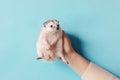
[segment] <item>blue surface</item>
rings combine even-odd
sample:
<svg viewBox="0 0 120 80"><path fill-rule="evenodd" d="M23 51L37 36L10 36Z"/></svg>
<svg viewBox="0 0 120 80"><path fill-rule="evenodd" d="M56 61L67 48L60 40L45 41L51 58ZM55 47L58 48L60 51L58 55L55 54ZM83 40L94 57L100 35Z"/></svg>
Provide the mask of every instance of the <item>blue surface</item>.
<svg viewBox="0 0 120 80"><path fill-rule="evenodd" d="M63 29L68 33L73 45L73 46L77 52L81 53L84 57L98 65L111 72L115 75L119 77L120 77L120 0L0 0L0 80L80 80L80 77L71 69L65 64L60 61L59 60L53 63L49 64L42 61L37 61L36 58L37 57L35 45L36 45L37 37L40 29L43 22L49 19L53 19L54 18L59 20Z"/></svg>

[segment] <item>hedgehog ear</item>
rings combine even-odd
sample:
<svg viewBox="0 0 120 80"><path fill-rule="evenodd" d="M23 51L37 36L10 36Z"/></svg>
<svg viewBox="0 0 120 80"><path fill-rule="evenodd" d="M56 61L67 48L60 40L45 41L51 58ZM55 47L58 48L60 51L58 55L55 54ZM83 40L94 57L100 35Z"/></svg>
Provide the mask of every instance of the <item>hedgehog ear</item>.
<svg viewBox="0 0 120 80"><path fill-rule="evenodd" d="M46 27L46 22L44 22L43 25L43 27Z"/></svg>
<svg viewBox="0 0 120 80"><path fill-rule="evenodd" d="M47 26L43 25L44 28L47 28L45 27Z"/></svg>
<svg viewBox="0 0 120 80"><path fill-rule="evenodd" d="M58 23L60 22L58 21L57 21Z"/></svg>
<svg viewBox="0 0 120 80"><path fill-rule="evenodd" d="M55 19L55 21L59 23L59 21Z"/></svg>

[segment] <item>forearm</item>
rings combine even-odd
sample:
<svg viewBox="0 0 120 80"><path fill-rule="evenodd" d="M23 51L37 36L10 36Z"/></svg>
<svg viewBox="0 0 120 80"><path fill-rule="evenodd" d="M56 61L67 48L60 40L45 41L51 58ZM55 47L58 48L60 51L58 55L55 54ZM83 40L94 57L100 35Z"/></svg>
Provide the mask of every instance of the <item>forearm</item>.
<svg viewBox="0 0 120 80"><path fill-rule="evenodd" d="M67 59L69 63L68 66L70 66L77 74L78 72L78 75L82 77L83 80L120 80L120 79L119 79L111 74L111 73L108 72L96 65L92 63L91 63L85 59L81 56L76 53L77 52L72 52L71 54L67 54L66 56L66 60Z"/></svg>
<svg viewBox="0 0 120 80"><path fill-rule="evenodd" d="M74 51L70 54L68 54L67 53L66 58L69 63L68 65L77 73L79 73L77 74L81 76L85 71L89 65L90 62L85 59L77 53Z"/></svg>

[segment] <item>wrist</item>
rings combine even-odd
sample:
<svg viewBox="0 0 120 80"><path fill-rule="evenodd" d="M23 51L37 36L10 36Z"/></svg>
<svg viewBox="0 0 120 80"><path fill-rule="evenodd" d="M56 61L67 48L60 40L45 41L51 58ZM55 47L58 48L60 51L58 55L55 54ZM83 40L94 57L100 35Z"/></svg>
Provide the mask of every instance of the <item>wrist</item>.
<svg viewBox="0 0 120 80"><path fill-rule="evenodd" d="M78 53L77 55L76 51L73 50L65 54L65 56L68 61L68 62L72 63L76 58L77 56L78 58ZM80 56L80 55L79 54L79 56Z"/></svg>
<svg viewBox="0 0 120 80"><path fill-rule="evenodd" d="M78 52L73 51L71 52L70 53L66 55L66 58L69 63L68 66L69 66L76 72L81 76L85 71L89 65L90 62L88 61L77 53Z"/></svg>

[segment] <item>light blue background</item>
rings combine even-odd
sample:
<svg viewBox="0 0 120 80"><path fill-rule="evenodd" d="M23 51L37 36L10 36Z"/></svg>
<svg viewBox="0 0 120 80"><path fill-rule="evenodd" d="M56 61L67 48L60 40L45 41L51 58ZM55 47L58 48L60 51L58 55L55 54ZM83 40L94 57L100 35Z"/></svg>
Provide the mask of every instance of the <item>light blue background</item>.
<svg viewBox="0 0 120 80"><path fill-rule="evenodd" d="M42 61L37 61L36 58L37 56L35 47L39 31L43 22L49 19L53 19L54 18L59 20L63 30L71 36L69 36L76 51L80 53L86 58L91 61L105 69L111 72L115 75L119 77L120 77L120 0L0 0L0 80L80 80L80 77L71 69L65 64L59 60L53 63L46 63Z"/></svg>

